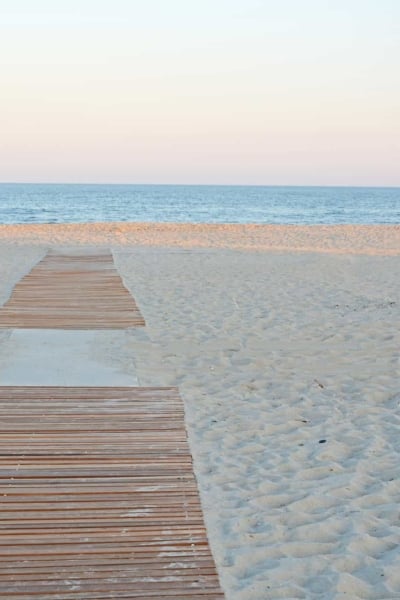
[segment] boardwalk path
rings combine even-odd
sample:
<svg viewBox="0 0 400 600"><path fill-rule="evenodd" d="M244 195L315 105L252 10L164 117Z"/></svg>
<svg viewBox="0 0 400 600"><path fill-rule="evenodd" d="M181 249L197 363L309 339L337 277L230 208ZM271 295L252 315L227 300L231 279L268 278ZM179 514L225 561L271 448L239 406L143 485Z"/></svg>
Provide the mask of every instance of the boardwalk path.
<svg viewBox="0 0 400 600"><path fill-rule="evenodd" d="M156 598L160 600L215 600L223 598L206 534L184 423L183 403L176 388L101 387L18 387L0 387L0 597L15 600L103 600L111 598Z"/></svg>
<svg viewBox="0 0 400 600"><path fill-rule="evenodd" d="M0 328L81 329L122 329L145 324L136 303L123 284L119 275L114 266L112 255L108 252L80 254L72 252L62 254L51 252L26 276L15 287L11 297L0 311Z"/></svg>

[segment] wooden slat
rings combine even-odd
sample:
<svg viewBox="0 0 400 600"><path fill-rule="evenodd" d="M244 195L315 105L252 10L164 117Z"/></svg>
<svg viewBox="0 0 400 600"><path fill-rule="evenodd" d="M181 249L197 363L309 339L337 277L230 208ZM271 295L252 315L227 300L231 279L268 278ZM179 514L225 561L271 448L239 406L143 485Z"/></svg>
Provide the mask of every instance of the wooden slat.
<svg viewBox="0 0 400 600"><path fill-rule="evenodd" d="M103 251L97 254L58 254L50 251L15 287L10 298L0 310L0 328L81 329L122 329L145 325L144 320L134 300L124 285L114 266L112 255Z"/></svg>
<svg viewBox="0 0 400 600"><path fill-rule="evenodd" d="M219 600L223 598L207 538L184 425L182 402L176 388L98 388L0 387L0 597L15 600L104 600L114 598L173 600Z"/></svg>

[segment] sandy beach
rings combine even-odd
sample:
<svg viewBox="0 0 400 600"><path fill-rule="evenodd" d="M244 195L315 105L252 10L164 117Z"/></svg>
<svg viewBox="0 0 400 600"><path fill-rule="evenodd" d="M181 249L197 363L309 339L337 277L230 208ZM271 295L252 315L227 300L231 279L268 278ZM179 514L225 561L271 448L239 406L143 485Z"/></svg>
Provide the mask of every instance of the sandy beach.
<svg viewBox="0 0 400 600"><path fill-rule="evenodd" d="M134 375L141 386L178 385L185 403L187 428L211 545L227 600L308 599L400 599L400 474L400 226L306 226L204 225L102 223L90 225L26 225L0 226L0 302L4 304L16 282L44 255L49 247L101 245L112 249L116 266L146 320L146 327L126 331L122 348L104 349L127 376ZM5 358L6 330L0 333L0 364Z"/></svg>

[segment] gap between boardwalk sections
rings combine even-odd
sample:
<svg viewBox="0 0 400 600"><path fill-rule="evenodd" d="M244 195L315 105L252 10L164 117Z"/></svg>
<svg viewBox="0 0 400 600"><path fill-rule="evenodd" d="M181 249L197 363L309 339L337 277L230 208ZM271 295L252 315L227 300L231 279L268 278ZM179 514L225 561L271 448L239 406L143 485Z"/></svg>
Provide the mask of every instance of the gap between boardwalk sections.
<svg viewBox="0 0 400 600"><path fill-rule="evenodd" d="M218 600L224 598L207 538L185 427L183 403L176 388L2 386L0 390L0 597L15 600L104 600L112 598L199 600ZM118 286L111 255L102 253L97 264L95 256L63 256L50 254L17 285L18 303L13 295L0 312L0 324L13 322L13 327L42 326L49 308L52 326L72 328L80 306L96 305L93 320L88 310L78 326L108 328L106 303L95 297L107 284L107 299L113 298L113 288L104 270ZM124 315L120 317L117 310L110 313L113 326L126 327L145 324L135 304L134 317L122 303ZM73 290L73 305L68 308L65 301L67 289ZM34 293L35 311L29 307L29 290ZM89 296L80 299L79 288ZM55 262L62 267L56 273ZM84 280L89 275L81 289L79 282ZM70 289L66 280L74 282Z"/></svg>

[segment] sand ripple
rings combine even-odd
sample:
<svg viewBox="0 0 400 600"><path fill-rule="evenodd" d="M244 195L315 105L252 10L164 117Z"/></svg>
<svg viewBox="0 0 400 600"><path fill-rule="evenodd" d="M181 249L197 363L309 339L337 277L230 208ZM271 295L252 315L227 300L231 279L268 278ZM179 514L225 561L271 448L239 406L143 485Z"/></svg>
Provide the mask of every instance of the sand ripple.
<svg viewBox="0 0 400 600"><path fill-rule="evenodd" d="M334 237L330 228L288 230L276 229L251 229L242 230L241 245L261 251L262 243L277 250L285 241L286 252L243 252L205 247L208 240L223 247L240 241L236 228L190 235L189 230L181 230L160 226L160 239L151 240L150 229L129 231L121 225L120 244L113 229L108 240L114 240L116 263L139 304L148 327L129 333L124 355L117 358L124 370L137 372L141 385L179 385L185 401L188 431L212 546L228 600L307 599L400 599L400 479L399 475L400 455L400 265L398 257L377 254L399 254L399 228L339 228ZM22 246L4 250L0 294L3 302L11 286L40 255L39 245L28 251ZM90 236L87 229L74 229L78 243L109 243L102 225ZM33 241L72 243L67 230L52 229ZM150 248L168 238L170 245L181 243L184 248ZM304 252L309 247L322 250L319 254ZM122 248L135 238L139 246ZM204 244L204 249L193 250L190 246ZM299 247L303 252L287 252Z"/></svg>
<svg viewBox="0 0 400 600"><path fill-rule="evenodd" d="M139 302L147 322L147 339L137 340L132 333L132 347L142 384L179 384L186 402L188 427L212 545L229 600L262 600L270 598L400 598L399 558L400 527L399 514L400 489L399 470L400 459L399 330L400 307L398 258L249 254L223 251L165 252L155 251L116 252L117 264Z"/></svg>

